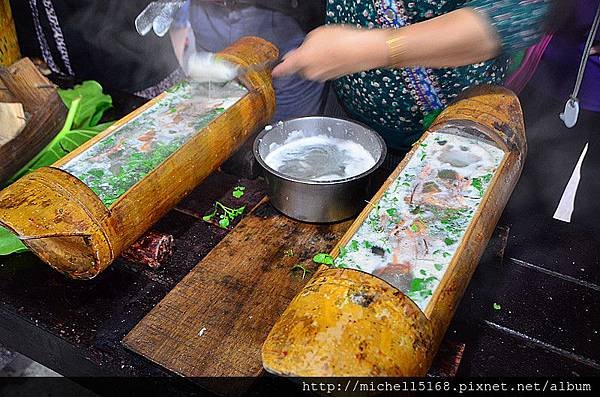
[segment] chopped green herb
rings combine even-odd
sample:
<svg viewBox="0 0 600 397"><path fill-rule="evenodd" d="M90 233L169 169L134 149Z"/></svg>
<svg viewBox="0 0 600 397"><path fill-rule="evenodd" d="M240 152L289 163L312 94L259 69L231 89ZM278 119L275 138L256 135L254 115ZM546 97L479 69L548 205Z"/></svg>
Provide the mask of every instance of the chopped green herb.
<svg viewBox="0 0 600 397"><path fill-rule="evenodd" d="M317 253L313 258L313 262L320 264L324 264L329 266L333 266L334 264L334 260L332 256L328 254L324 253Z"/></svg>
<svg viewBox="0 0 600 397"><path fill-rule="evenodd" d="M292 271L296 270L300 270L303 272L302 275L302 279L304 279L308 273L312 272L311 271L300 264L297 264L291 269Z"/></svg>
<svg viewBox="0 0 600 397"><path fill-rule="evenodd" d="M345 247L341 247L340 250L340 252L338 256L340 259L344 258L348 252L347 248Z"/></svg>
<svg viewBox="0 0 600 397"><path fill-rule="evenodd" d="M358 241L354 240L353 239L349 245L351 251L358 251L359 249L359 245Z"/></svg>
<svg viewBox="0 0 600 397"><path fill-rule="evenodd" d="M437 271L441 271L443 269L443 265L438 263L434 264L434 266Z"/></svg>
<svg viewBox="0 0 600 397"><path fill-rule="evenodd" d="M493 308L496 310L501 310L501 305L497 303L493 303Z"/></svg>
<svg viewBox="0 0 600 397"><path fill-rule="evenodd" d="M366 240L363 243L364 247L367 249L371 249L373 246L374 245L370 242Z"/></svg>
<svg viewBox="0 0 600 397"><path fill-rule="evenodd" d="M236 186L233 191L231 195L237 199L241 198L244 194L246 188L243 186Z"/></svg>
<svg viewBox="0 0 600 397"><path fill-rule="evenodd" d="M471 183L473 187L477 190L481 198L483 196L485 192L485 187L484 185L489 183L491 180L493 176L494 175L490 173L479 177L473 178Z"/></svg>
<svg viewBox="0 0 600 397"><path fill-rule="evenodd" d="M449 246L455 243L457 241L453 239L447 237L447 238L444 239L444 243Z"/></svg>
<svg viewBox="0 0 600 397"><path fill-rule="evenodd" d="M410 210L410 213L414 215L418 215L423 213L424 212L418 204L417 206L416 206Z"/></svg>
<svg viewBox="0 0 600 397"><path fill-rule="evenodd" d="M220 218L219 222L219 226L224 229L225 229L230 225L230 221L228 217L224 215L221 215Z"/></svg>
<svg viewBox="0 0 600 397"><path fill-rule="evenodd" d="M216 202L214 206L214 211L206 215L201 218L206 222L211 222L216 215L221 211L222 212L219 216L219 220L218 224L221 228L226 229L234 219L243 214L245 206L240 207L235 209L224 206L221 202Z"/></svg>

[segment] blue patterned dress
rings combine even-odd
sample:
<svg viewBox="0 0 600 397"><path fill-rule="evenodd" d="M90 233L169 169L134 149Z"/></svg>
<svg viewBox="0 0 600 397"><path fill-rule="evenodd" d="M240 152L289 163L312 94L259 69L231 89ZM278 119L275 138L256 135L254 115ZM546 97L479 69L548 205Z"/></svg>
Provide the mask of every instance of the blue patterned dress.
<svg viewBox="0 0 600 397"><path fill-rule="evenodd" d="M377 130L384 138L390 147L404 151L422 134L427 116L435 115L464 90L479 84L501 84L509 67L512 53L535 44L541 35L544 19L549 10L550 0L349 0L328 0L327 19L328 24L345 24L371 28L396 28L426 20L463 7L474 8L490 21L502 42L503 54L497 58L489 61L457 68L430 69L425 68L378 69L342 77L333 83L340 101L351 116ZM430 40L436 40L433 34Z"/></svg>

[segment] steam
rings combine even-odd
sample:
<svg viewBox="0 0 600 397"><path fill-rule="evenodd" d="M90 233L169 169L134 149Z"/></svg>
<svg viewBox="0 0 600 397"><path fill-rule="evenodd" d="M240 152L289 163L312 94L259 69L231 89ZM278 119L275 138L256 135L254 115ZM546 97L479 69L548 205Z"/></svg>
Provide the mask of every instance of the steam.
<svg viewBox="0 0 600 397"><path fill-rule="evenodd" d="M196 52L190 55L185 72L193 79L199 82L207 82L224 83L235 79L238 75L238 67L231 63L216 56L215 54L207 52Z"/></svg>

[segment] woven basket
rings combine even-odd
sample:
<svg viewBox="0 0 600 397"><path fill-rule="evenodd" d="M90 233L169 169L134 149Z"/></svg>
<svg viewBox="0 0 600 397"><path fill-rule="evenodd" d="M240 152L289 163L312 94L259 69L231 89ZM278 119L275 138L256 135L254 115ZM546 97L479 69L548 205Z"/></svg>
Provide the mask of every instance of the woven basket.
<svg viewBox="0 0 600 397"><path fill-rule="evenodd" d="M9 0L0 0L0 66L9 66L21 58L19 47L16 35L15 27L9 3Z"/></svg>

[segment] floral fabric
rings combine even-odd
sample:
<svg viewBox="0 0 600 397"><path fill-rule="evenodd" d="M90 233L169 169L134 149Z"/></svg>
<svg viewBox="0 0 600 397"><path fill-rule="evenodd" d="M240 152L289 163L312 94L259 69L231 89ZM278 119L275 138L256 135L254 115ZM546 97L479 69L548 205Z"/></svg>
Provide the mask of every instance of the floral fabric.
<svg viewBox="0 0 600 397"><path fill-rule="evenodd" d="M422 135L427 116L439 112L439 106L444 107L465 89L481 84L501 84L510 65L511 53L534 44L540 37L544 18L548 11L550 0L337 0L328 0L327 22L331 24L346 24L369 28L398 27L423 21L465 7L471 7L489 19L491 25L495 28L502 43L504 53L494 60L456 68L431 69L427 68L377 69L343 77L333 82L339 99L351 116L377 130L384 138L390 147L402 150L407 148Z"/></svg>

